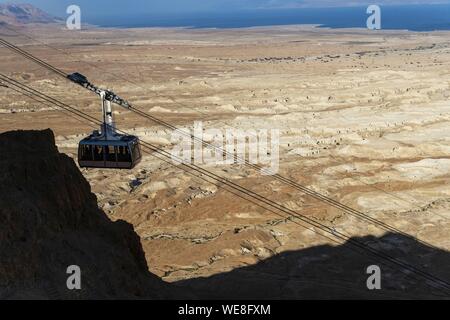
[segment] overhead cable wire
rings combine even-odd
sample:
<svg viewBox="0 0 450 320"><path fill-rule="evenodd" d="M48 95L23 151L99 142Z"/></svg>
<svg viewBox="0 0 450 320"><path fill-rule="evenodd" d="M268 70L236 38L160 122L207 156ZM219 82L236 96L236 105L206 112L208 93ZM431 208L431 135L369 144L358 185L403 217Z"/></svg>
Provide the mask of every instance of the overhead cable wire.
<svg viewBox="0 0 450 320"><path fill-rule="evenodd" d="M250 201L267 210L267 207L278 212L282 212L303 222L310 226L315 233L322 235L314 229L318 229L325 233L330 235L335 238L345 242L375 257L383 259L384 261L401 268L400 271L409 275L411 273L421 277L434 284L435 288L443 290L448 294L447 290L450 290L450 283L402 261L351 237L337 230L331 228L317 221L288 208L283 205L271 200L266 197L252 191L227 179L200 167L194 164L185 163L183 159L179 158L179 165L184 167L189 170L193 170L201 174L201 177L207 177L219 183L220 186L226 186L242 194L246 197L251 198ZM73 110L77 115L81 115L97 124L101 124L101 122L85 113L27 86L20 83L10 78L0 74L0 80L4 81L10 84L15 84L30 93L35 94L48 102L58 106L67 110ZM166 150L147 142L141 142L142 146L149 152L155 152L171 161L174 161L174 155ZM117 130L120 132L127 133L123 131Z"/></svg>
<svg viewBox="0 0 450 320"><path fill-rule="evenodd" d="M355 209L336 200L322 194L293 180L278 174L273 174L268 169L252 163L244 157L240 157L233 154L237 159L247 166L269 175L275 179L317 200L336 208L341 211L356 217L379 227L386 231L400 234L410 239L413 239L432 248L439 249L438 247L423 240L417 238L393 226L371 216L361 211ZM131 105L130 104L129 110L149 120L195 140L204 146L220 152L225 156L231 155L228 151L213 144L209 143L198 137L185 131L180 129L173 125L163 120L149 114ZM17 53L37 63L55 73L65 79L70 81L67 74L55 67L45 62L20 48L0 38L0 43L5 45Z"/></svg>

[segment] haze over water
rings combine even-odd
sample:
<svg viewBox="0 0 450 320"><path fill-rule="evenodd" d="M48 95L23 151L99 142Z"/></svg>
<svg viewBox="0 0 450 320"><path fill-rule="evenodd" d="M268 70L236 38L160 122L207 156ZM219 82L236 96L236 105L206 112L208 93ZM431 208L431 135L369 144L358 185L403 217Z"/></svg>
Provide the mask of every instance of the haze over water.
<svg viewBox="0 0 450 320"><path fill-rule="evenodd" d="M144 14L105 16L85 16L87 22L105 27L121 27L126 28L149 27L179 27L202 28L239 28L265 26L282 25L313 24L333 28L365 28L368 15L366 11L367 7L347 7L345 8L315 8L293 9L249 10L232 12L212 13L208 12L177 14ZM450 30L450 5L412 5L408 6L382 6L382 29L421 31Z"/></svg>

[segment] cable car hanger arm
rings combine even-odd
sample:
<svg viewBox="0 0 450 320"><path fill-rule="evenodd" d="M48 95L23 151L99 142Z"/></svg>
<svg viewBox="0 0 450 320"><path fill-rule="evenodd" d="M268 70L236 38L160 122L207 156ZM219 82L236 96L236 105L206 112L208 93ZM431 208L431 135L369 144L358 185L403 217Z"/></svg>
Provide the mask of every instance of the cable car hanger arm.
<svg viewBox="0 0 450 320"><path fill-rule="evenodd" d="M123 99L110 90L102 89L94 85L88 81L87 77L81 74L76 72L69 75L67 75L67 79L95 93L100 96L104 93L104 99L125 108L130 109L132 105L127 101Z"/></svg>

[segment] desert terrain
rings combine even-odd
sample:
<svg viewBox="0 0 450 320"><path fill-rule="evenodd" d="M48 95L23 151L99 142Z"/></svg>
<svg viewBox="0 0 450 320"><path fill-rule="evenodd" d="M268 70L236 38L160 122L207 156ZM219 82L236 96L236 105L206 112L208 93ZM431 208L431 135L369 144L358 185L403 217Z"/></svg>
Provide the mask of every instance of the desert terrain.
<svg viewBox="0 0 450 320"><path fill-rule="evenodd" d="M87 76L91 82L114 91L142 110L179 127L192 127L195 121L203 121L203 128L280 129L280 174L402 231L433 248L446 252L450 250L450 105L448 101L450 76L450 32L417 33L404 31L333 30L308 26L294 26L220 30L198 29L102 29L94 27L79 31L68 31L59 26L35 25L15 28L20 34L0 26L0 37L15 44L68 73L79 72ZM98 199L98 205L113 220L124 220L132 224L140 237L150 271L168 282L179 282L213 276L251 266L290 252L340 244L312 229L299 226L292 217L276 215L230 193L224 189L193 177L176 166L146 154L140 164L131 171L81 169ZM386 230L314 199L289 186L242 165L203 165L208 169L351 237L372 239L385 237ZM69 116L0 86L0 132L19 129L53 129L60 152L76 159L77 143L94 129ZM100 119L101 114L99 97L58 78L46 70L0 46L0 72ZM171 150L171 131L119 107L115 107L115 120L119 128L166 149ZM443 279L450 280L450 270L432 254L414 256L415 265ZM276 270L293 278L299 277L311 261L327 260L325 255L315 255ZM400 248L401 240L386 236L387 241L372 243L373 247ZM345 271L330 264L328 271L338 286ZM326 288L330 285L318 279L308 279ZM402 254L409 256L416 254L407 250Z"/></svg>

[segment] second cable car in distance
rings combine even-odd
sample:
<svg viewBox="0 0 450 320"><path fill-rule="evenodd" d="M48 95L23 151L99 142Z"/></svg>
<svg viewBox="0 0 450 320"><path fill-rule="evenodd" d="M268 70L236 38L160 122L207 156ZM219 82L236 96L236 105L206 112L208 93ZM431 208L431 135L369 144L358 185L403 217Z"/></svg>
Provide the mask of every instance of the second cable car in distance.
<svg viewBox="0 0 450 320"><path fill-rule="evenodd" d="M107 95L114 95L111 91L100 90L96 93L100 95L102 103L103 121L100 131L96 130L89 136L80 141L78 151L78 162L80 167L85 168L125 169L132 169L140 162L142 157L141 152L139 138L135 136L131 135L120 134L116 132L115 124L113 120L111 101L106 99Z"/></svg>

